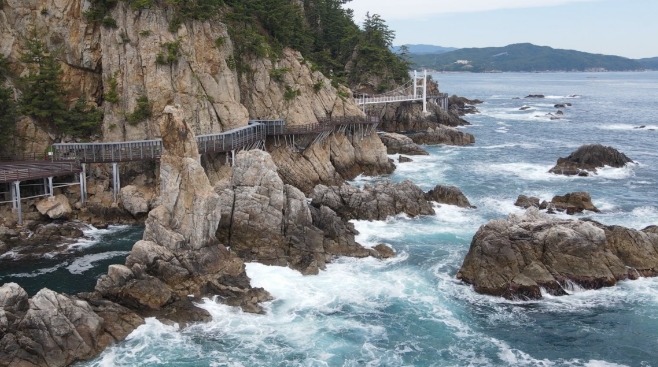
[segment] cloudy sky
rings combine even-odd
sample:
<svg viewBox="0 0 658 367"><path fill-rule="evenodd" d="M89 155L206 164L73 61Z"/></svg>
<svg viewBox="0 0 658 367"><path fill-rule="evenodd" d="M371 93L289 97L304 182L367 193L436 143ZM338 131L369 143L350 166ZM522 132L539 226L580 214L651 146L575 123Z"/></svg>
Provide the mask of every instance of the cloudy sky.
<svg viewBox="0 0 658 367"><path fill-rule="evenodd" d="M539 45L597 53L616 55L632 58L658 57L658 0L354 0L346 5L354 10L356 20L361 21L367 12L380 14L397 34L396 44L430 44L449 47L486 47L528 42Z"/></svg>

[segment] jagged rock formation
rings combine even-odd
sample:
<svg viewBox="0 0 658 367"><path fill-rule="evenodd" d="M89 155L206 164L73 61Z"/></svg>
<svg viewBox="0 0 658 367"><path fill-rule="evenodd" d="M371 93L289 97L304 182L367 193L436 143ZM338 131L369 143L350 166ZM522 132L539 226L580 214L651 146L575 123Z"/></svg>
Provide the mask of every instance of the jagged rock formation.
<svg viewBox="0 0 658 367"><path fill-rule="evenodd" d="M307 194L318 184L333 185L340 185L346 180L350 180L363 173L367 175L381 175L393 173L395 165L389 161L385 147L377 134L374 132L370 135L363 137L357 134L347 136L342 133L334 133L321 144L312 144L301 152L294 152L284 146L274 149L271 154L272 158L278 169L278 173L285 183L294 186Z"/></svg>
<svg viewBox="0 0 658 367"><path fill-rule="evenodd" d="M600 210L593 205L590 194L586 192L576 192L572 193L569 193L563 196L555 196L551 201L552 207L556 210L561 211L565 211L569 214L581 213L585 210L596 212L600 212Z"/></svg>
<svg viewBox="0 0 658 367"><path fill-rule="evenodd" d="M426 195L426 199L440 203L451 205L454 205L465 208L474 208L466 197L459 188L454 186L450 186L436 185L434 189L430 190Z"/></svg>
<svg viewBox="0 0 658 367"><path fill-rule="evenodd" d="M519 195L514 205L517 206L527 209L531 207L540 208L540 199L536 197L531 197L523 195Z"/></svg>
<svg viewBox="0 0 658 367"><path fill-rule="evenodd" d="M126 265L111 265L108 274L99 279L95 290L102 296L139 311L146 315L154 314L181 321L205 321L210 317L205 311L194 307L189 300L188 296L220 295L227 304L240 306L247 312L263 312L258 303L270 299L269 294L261 289L255 289L250 286L243 262L217 241L215 235L221 216L220 198L214 191L198 160L198 150L195 137L180 108L168 107L160 124L164 150L161 159L161 204L150 212L146 224L144 240L136 243L126 261Z"/></svg>
<svg viewBox="0 0 658 367"><path fill-rule="evenodd" d="M403 213L412 216L435 214L433 207L425 198L425 194L418 186L407 180L396 184L387 181L378 183L373 186L366 185L363 190L350 185L334 186L330 187L322 185L316 186L310 196L312 200L312 205L317 207L326 206L330 208L343 218L347 220L355 219L364 220L384 220L388 217Z"/></svg>
<svg viewBox="0 0 658 367"><path fill-rule="evenodd" d="M494 220L481 227L473 238L469 251L456 277L467 283L472 284L477 292L509 298L541 299L541 288L554 295L563 295L567 293L563 288L568 281L588 289L593 289L615 285L619 280L635 279L639 276L658 276L658 232L654 226L640 231L617 226L605 226L595 222L587 221L555 219L532 208L523 215L511 215L506 219Z"/></svg>
<svg viewBox="0 0 658 367"><path fill-rule="evenodd" d="M396 154L419 155L428 155L430 154L421 148L416 144L407 136L395 133L386 133L378 135L387 149L387 154Z"/></svg>
<svg viewBox="0 0 658 367"><path fill-rule="evenodd" d="M114 303L104 300L88 301L81 298L59 294L48 289L43 289L30 299L25 291L15 283L6 283L0 289L0 366L65 366L75 362L93 358L109 345L123 339L138 326L143 323L143 319L131 311Z"/></svg>
<svg viewBox="0 0 658 367"><path fill-rule="evenodd" d="M244 260L254 260L270 265L287 266L299 270L304 274L317 274L335 255L360 257L379 256L377 251L365 249L353 239L357 233L352 225L341 220L333 210L326 206L310 207L303 192L293 186L284 183L277 173L277 167L268 153L258 150L239 152L229 179L218 183L215 189L220 194L222 217L217 236Z"/></svg>
<svg viewBox="0 0 658 367"><path fill-rule="evenodd" d="M455 95L452 95L449 99L449 109L451 112L455 112L460 116L464 116L470 114L479 113L475 106L475 105L484 103L482 101L477 99L473 100Z"/></svg>
<svg viewBox="0 0 658 367"><path fill-rule="evenodd" d="M431 102L427 104L428 114L423 113L422 104L409 102L400 102L398 103L392 103L379 106L375 105L373 113L379 116L381 120L379 127L382 130L388 132L399 132L424 131L431 127L434 128L438 125L442 125L455 127L466 125L470 125L470 123L460 117L459 112L455 109L443 110L437 105Z"/></svg>
<svg viewBox="0 0 658 367"><path fill-rule="evenodd" d="M434 144L457 145L466 145L475 143L475 139L473 135L448 126L439 125L434 128L429 128L425 131L414 132L406 135L409 137L417 144L426 144L430 145Z"/></svg>
<svg viewBox="0 0 658 367"><path fill-rule="evenodd" d="M559 158L556 165L548 172L553 173L571 176L572 175L587 176L592 173L596 173L596 169L608 166L617 168L625 166L628 163L633 163L632 160L622 153L611 147L607 147L599 144L587 145L582 146L577 150L565 158Z"/></svg>
<svg viewBox="0 0 658 367"><path fill-rule="evenodd" d="M154 195L153 191L144 186L129 185L121 188L120 193L121 203L124 209L131 213L135 218L148 213L150 209L150 204L154 199Z"/></svg>

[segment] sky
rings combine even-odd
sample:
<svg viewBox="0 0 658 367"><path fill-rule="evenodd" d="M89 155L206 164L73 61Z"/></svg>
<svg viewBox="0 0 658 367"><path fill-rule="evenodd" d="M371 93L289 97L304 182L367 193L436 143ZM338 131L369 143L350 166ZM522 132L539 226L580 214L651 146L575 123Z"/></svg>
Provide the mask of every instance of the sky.
<svg viewBox="0 0 658 367"><path fill-rule="evenodd" d="M658 57L658 0L352 0L346 6L354 10L356 22L361 22L367 12L381 15L396 33L395 45L408 44L430 44L439 46L463 48L470 47L495 47L527 42L543 46L635 58Z"/></svg>

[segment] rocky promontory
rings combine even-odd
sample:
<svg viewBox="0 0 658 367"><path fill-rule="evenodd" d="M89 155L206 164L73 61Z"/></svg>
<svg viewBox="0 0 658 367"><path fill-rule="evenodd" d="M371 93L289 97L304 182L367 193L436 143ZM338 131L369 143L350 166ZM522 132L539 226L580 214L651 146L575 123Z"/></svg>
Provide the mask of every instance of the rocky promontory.
<svg viewBox="0 0 658 367"><path fill-rule="evenodd" d="M556 165L548 171L551 173L571 176L575 175L582 176L587 176L593 173L596 173L597 169L606 166L617 168L624 167L627 163L634 163L630 158L612 147L606 146L599 144L591 144L582 146L565 158L559 158Z"/></svg>
<svg viewBox="0 0 658 367"><path fill-rule="evenodd" d="M461 146L475 143L475 138L472 134L466 133L455 128L441 125L439 125L433 128L431 127L424 131L420 131L408 133L407 136L412 139L413 142L417 144L423 144L432 145L436 144L455 145Z"/></svg>
<svg viewBox="0 0 658 367"><path fill-rule="evenodd" d="M378 135L387 149L387 154L396 154L419 155L428 155L430 154L421 148L408 137L404 135L395 133L383 133Z"/></svg>
<svg viewBox="0 0 658 367"><path fill-rule="evenodd" d="M468 284L472 284L477 292L512 299L542 299L542 289L553 295L567 295L570 282L587 289L593 289L615 285L619 280L634 279L640 276L658 276L658 230L654 227L649 227L641 231L617 226L607 226L591 221L555 219L532 208L522 215L511 214L507 219L494 220L481 227L473 238L469 251L456 277Z"/></svg>

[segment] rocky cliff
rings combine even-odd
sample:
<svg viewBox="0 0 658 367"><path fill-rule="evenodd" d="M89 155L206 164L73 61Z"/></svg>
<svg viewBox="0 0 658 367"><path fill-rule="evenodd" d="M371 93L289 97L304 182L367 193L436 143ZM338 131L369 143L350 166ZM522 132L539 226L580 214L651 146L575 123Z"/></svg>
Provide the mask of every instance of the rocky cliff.
<svg viewBox="0 0 658 367"><path fill-rule="evenodd" d="M7 57L15 76L24 75L28 67L19 61L26 48L26 41L32 31L45 42L48 50L56 53L63 66L64 78L74 90L74 97L84 94L104 111L102 141L138 140L160 136L158 119L165 105L174 104L185 106L185 117L196 134L218 132L245 125L249 118L287 118L290 125L316 122L318 118L328 116L360 115L361 111L349 97L349 91L342 87L340 93L320 72L312 70L301 54L286 48L278 58L241 57L250 73L239 73L235 66L237 55L226 25L216 20L186 22L173 34L168 27L172 15L166 7L154 6L136 10L127 2L117 2L109 15L117 22L114 28L88 22L84 14L92 6L85 0L7 0L0 10L0 52ZM23 119L19 130L29 139L25 149L41 154L48 145L58 138L52 131L30 119ZM129 123L127 117L137 109L139 97L146 97L153 113L151 117ZM157 61L158 54L171 54L165 63ZM103 97L111 91L118 97L111 101Z"/></svg>

